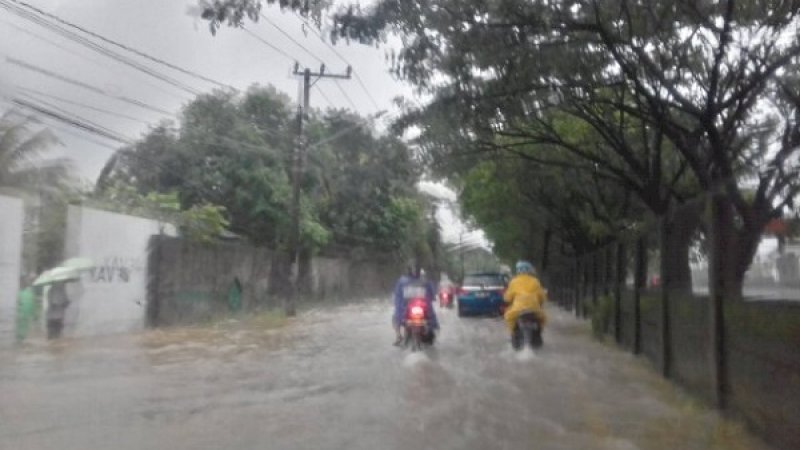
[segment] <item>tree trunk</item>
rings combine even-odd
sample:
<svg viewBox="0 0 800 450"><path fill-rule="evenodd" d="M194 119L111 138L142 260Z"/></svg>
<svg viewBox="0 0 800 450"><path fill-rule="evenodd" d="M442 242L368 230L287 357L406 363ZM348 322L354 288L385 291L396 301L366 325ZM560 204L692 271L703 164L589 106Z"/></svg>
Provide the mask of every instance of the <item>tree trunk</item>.
<svg viewBox="0 0 800 450"><path fill-rule="evenodd" d="M633 312L634 320L634 335L633 350L634 354L640 354L642 350L641 325L641 297L647 282L647 267L648 263L647 246L646 238L638 238L636 246L636 266L634 278L634 308Z"/></svg>
<svg viewBox="0 0 800 450"><path fill-rule="evenodd" d="M709 293L710 371L713 400L717 407L723 408L727 407L728 375L726 356L725 323L725 305L742 301L745 274L755 254L763 228L769 219L766 213L750 222L750 226L738 228L736 222L737 218L730 200L722 194L711 196L709 211L710 215L709 222L711 249L709 269Z"/></svg>
<svg viewBox="0 0 800 450"><path fill-rule="evenodd" d="M622 302L623 288L625 284L626 268L626 249L624 244L621 242L617 244L616 251L616 273L614 293L614 334L617 344L620 344L622 340Z"/></svg>
<svg viewBox="0 0 800 450"><path fill-rule="evenodd" d="M614 245L610 243L603 252L604 260L604 269L603 295L607 297L611 295L614 282Z"/></svg>
<svg viewBox="0 0 800 450"><path fill-rule="evenodd" d="M727 378L725 355L724 323L724 307L726 291L729 278L726 274L725 251L731 243L733 230L732 211L724 196L718 194L711 197L709 212L710 250L709 273L709 334L709 363L712 391L712 400L718 408L725 408L726 404Z"/></svg>
<svg viewBox="0 0 800 450"><path fill-rule="evenodd" d="M669 241L665 250L668 258L670 267L669 274L669 282L670 290L676 295L689 295L692 291L692 281L689 254L693 236L700 224L701 214L699 206L691 204L682 204L670 217L668 237ZM665 281L663 275L661 281Z"/></svg>
<svg viewBox="0 0 800 450"><path fill-rule="evenodd" d="M575 277L575 294L573 300L573 306L576 317L580 317L580 311L581 297L584 291L585 273L584 264L581 257L576 258Z"/></svg>
<svg viewBox="0 0 800 450"><path fill-rule="evenodd" d="M592 284L591 288L592 302L592 306L594 309L597 305L598 295L598 285L601 273L599 264L600 258L598 254L598 251L594 251L591 256L592 264Z"/></svg>
<svg viewBox="0 0 800 450"><path fill-rule="evenodd" d="M297 277L298 289L298 293L299 293L305 296L312 293L312 250L304 246L299 250L298 261L298 273Z"/></svg>
<svg viewBox="0 0 800 450"><path fill-rule="evenodd" d="M672 266L673 264L672 253L670 247L672 238L671 234L673 230L668 216L661 219L660 243L661 268L660 266L661 277L660 341L661 347L661 367L662 375L666 377L670 377L671 367L671 341L670 318L670 295L672 291L673 283L672 275L674 270Z"/></svg>
<svg viewBox="0 0 800 450"><path fill-rule="evenodd" d="M694 204L682 204L675 210L669 210L661 220L660 246L661 262L661 326L662 374L666 377L670 377L672 368L671 317L671 304L674 299L687 297L692 295L692 281L689 256L692 237L700 223L699 206Z"/></svg>
<svg viewBox="0 0 800 450"><path fill-rule="evenodd" d="M543 274L545 274L549 267L549 257L552 234L551 228L546 228L544 232L543 237L541 256L541 269Z"/></svg>

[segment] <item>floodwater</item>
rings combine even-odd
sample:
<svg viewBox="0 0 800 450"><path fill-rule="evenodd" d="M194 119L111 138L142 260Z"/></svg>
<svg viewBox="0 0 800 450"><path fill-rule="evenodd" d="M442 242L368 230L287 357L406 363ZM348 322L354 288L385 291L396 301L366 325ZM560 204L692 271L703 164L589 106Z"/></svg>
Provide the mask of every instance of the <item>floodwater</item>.
<svg viewBox="0 0 800 450"><path fill-rule="evenodd" d="M514 353L509 349L502 321L491 318L458 318L452 310L440 312L443 331L434 350L415 354L393 347L389 305L375 302L310 311L280 327L267 329L261 321L228 322L215 326L151 331L137 335L34 345L0 354L0 449L366 449L757 449L767 448L738 424L724 420L660 378L647 362L592 339L587 325L552 307L543 350Z"/></svg>

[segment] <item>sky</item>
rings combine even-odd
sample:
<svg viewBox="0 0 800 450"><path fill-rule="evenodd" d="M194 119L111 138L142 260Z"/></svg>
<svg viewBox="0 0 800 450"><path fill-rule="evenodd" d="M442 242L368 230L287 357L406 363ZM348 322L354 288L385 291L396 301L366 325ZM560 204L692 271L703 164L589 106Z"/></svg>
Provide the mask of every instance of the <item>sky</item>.
<svg viewBox="0 0 800 450"><path fill-rule="evenodd" d="M317 70L323 61L328 72L345 72L347 64L311 32L304 33L302 21L291 12L281 12L278 8L266 7L264 12L271 22L247 23L246 28L284 53L279 52L240 29L224 27L214 36L210 33L206 22L189 13L195 3L188 0L69 0L27 0L30 4L101 35L181 67L242 90L255 83L269 83L296 99L300 80L291 74L294 63ZM58 101L50 102L134 140L147 130L149 125L174 116L190 98L191 94L82 46L0 8L0 97L6 100L18 96L23 89L34 89L50 95L128 116L123 118ZM412 95L412 88L389 75L385 56L387 49L340 43L334 48L351 65L365 87L355 79L338 82L341 88L329 80L320 80L311 93L311 106L323 108L330 106L354 109L365 116L381 110L396 111L392 100L398 95ZM80 175L88 179L94 179L116 144L97 137L87 140L83 132L74 132L77 136L59 131L66 155L74 160ZM169 115L131 105L22 67L16 60L90 85L110 94L134 99L173 114ZM152 67L200 91L210 91L214 86L144 60L145 66ZM284 32L301 45L294 44ZM97 145L96 140L102 141L106 146Z"/></svg>
<svg viewBox="0 0 800 450"><path fill-rule="evenodd" d="M223 26L214 36L210 33L207 23L196 16L195 0L25 0L31 5L93 32L210 79L241 89L256 83L273 85L296 100L301 82L291 73L295 62L317 71L323 62L328 72L344 72L349 62L358 78L336 82L322 79L311 92L311 106L315 108L335 107L353 109L365 116L379 111L398 112L393 100L399 96L414 98L413 88L391 76L386 56L392 49L339 42L332 50L293 13L266 6L263 12L269 20L246 24L247 31ZM191 98L192 94L69 40L0 6L0 110L8 109L10 99L29 95L48 102L73 115L92 122L125 139L135 140L161 120L172 119ZM87 183L92 183L119 143L83 132L49 119L42 119L57 135L63 144L52 156L65 156L72 160L77 174ZM466 230L454 206L455 193L438 183L422 183L421 187L441 198L438 215L447 241L474 240L486 245L482 233ZM112 47L110 47L196 91L207 92L216 87L211 83L195 79ZM126 97L162 111L158 112L120 101L118 97ZM81 87L65 82L63 78L74 80L90 88Z"/></svg>

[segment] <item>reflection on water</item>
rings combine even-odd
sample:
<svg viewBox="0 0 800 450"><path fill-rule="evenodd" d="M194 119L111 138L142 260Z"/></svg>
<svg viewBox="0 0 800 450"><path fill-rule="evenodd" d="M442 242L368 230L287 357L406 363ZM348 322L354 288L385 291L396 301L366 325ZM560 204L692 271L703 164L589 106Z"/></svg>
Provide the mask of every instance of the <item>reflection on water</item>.
<svg viewBox="0 0 800 450"><path fill-rule="evenodd" d="M133 336L117 336L29 346L21 351L3 354L0 371L0 441L15 449L159 448L182 449L324 448L373 449L413 448L662 449L766 449L738 424L725 421L664 381L643 361L590 339L587 325L555 310L541 350L512 352L501 320L459 318L450 310L441 312L442 332L435 348L417 354L393 347L388 305L371 304L312 311L289 321L267 317L223 322L214 325L151 331Z"/></svg>

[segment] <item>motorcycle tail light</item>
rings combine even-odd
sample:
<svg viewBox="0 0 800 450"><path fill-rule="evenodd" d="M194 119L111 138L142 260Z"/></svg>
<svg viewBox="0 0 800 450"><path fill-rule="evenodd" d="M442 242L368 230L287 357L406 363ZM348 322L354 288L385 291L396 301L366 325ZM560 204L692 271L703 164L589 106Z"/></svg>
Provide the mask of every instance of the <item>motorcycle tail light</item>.
<svg viewBox="0 0 800 450"><path fill-rule="evenodd" d="M424 308L420 306L412 306L410 310L410 314L412 318L416 319L423 318L424 316Z"/></svg>

